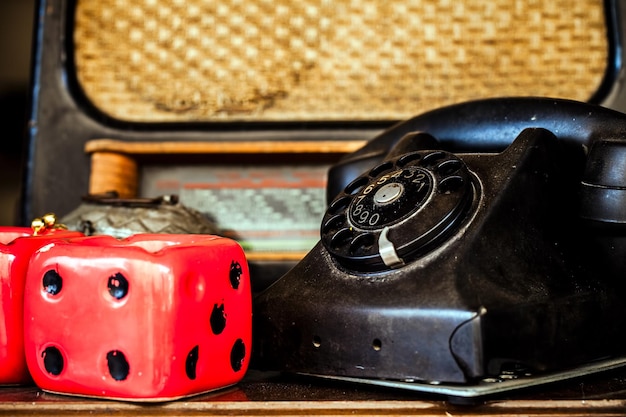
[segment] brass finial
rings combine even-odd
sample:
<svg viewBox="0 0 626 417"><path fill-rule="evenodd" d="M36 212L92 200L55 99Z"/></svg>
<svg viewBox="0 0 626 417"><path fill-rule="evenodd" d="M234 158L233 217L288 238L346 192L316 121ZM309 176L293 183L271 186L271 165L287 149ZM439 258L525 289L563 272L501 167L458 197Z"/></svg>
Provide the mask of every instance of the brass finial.
<svg viewBox="0 0 626 417"><path fill-rule="evenodd" d="M36 218L31 222L31 227L35 236L40 235L48 231L56 229L67 229L65 225L56 223L57 219L55 213L45 213L42 217Z"/></svg>

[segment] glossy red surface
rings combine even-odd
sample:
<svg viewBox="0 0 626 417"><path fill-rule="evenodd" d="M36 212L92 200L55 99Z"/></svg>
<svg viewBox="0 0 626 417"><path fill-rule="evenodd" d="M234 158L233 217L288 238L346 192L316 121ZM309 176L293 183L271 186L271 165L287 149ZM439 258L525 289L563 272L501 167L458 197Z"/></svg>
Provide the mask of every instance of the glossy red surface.
<svg viewBox="0 0 626 417"><path fill-rule="evenodd" d="M40 236L33 236L32 228L4 226L0 228L0 384L21 384L30 381L24 355L23 316L23 295L27 269L31 255L38 249L54 241L75 236L83 236L79 233L60 230L52 230Z"/></svg>
<svg viewBox="0 0 626 417"><path fill-rule="evenodd" d="M177 398L209 391L234 384L243 378L249 363L251 346L251 295L248 269L242 248L230 239L206 235L154 235L144 234L118 240L108 236L86 237L52 245L35 253L28 271L25 298L25 347L27 363L36 384L47 391L88 396L151 401Z"/></svg>

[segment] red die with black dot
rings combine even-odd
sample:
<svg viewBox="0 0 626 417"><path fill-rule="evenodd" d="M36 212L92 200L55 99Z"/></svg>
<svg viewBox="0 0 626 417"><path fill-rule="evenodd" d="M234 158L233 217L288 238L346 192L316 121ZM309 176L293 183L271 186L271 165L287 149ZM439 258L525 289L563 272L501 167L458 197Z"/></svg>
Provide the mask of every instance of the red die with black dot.
<svg viewBox="0 0 626 417"><path fill-rule="evenodd" d="M81 233L62 230L49 230L38 236L34 236L33 228L2 226L0 230L0 384L21 384L31 381L24 354L23 315L24 301L23 297L27 268L31 255L39 248L55 240L76 236L82 236Z"/></svg>
<svg viewBox="0 0 626 417"><path fill-rule="evenodd" d="M226 387L240 381L248 367L251 347L251 294L248 268L242 248L234 240L208 235L162 235L140 234L121 240L108 236L94 236L46 246L34 254L27 275L25 306L26 359L34 381L44 390L60 393L120 399L154 401L169 400Z"/></svg>

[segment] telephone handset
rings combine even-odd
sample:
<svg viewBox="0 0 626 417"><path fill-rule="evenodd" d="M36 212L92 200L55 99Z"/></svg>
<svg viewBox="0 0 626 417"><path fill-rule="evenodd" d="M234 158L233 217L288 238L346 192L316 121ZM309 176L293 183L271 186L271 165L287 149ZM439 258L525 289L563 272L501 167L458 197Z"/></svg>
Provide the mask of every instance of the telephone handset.
<svg viewBox="0 0 626 417"><path fill-rule="evenodd" d="M568 100L528 97L515 98L497 98L466 102L434 110L397 124L370 141L359 150L345 157L330 169L328 177L327 198L329 202L352 180L384 159L387 155L402 138L415 132L426 132L439 140L439 145L453 152L495 152L504 150L521 131L527 128L543 128L550 131L564 142L582 145L588 147L597 140L607 140L624 139L626 132L626 114L594 105Z"/></svg>
<svg viewBox="0 0 626 417"><path fill-rule="evenodd" d="M436 110L390 128L329 171L329 204L321 225L321 240L301 262L255 299L256 364L306 374L435 392L469 396L550 381L626 364L626 282L623 277L626 266L626 115L597 106L564 100L528 98L480 100ZM496 386L486 381L510 381Z"/></svg>

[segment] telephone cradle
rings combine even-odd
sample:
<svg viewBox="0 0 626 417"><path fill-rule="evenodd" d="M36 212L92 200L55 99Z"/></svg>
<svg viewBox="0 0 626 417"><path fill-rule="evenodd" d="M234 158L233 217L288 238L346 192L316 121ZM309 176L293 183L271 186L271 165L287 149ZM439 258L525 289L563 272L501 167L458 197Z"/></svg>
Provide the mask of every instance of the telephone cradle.
<svg viewBox="0 0 626 417"><path fill-rule="evenodd" d="M626 364L626 135L626 115L590 104L547 98L500 98L464 103L432 111L392 127L329 170L328 208L321 223L320 241L302 261L254 299L255 367L462 397L487 395L610 369Z"/></svg>

